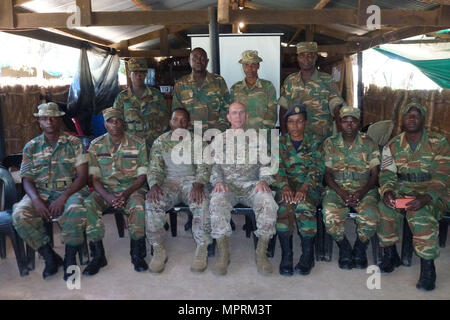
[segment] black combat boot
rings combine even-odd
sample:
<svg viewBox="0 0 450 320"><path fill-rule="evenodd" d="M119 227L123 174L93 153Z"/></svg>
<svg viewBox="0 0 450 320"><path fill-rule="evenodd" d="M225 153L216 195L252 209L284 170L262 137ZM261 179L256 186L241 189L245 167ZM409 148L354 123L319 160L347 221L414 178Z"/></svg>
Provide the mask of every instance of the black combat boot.
<svg viewBox="0 0 450 320"><path fill-rule="evenodd" d="M85 269L82 274L88 276L97 274L100 268L105 267L107 264L107 260L106 260L104 248L101 240L93 242L92 240L89 244L90 249L92 254L93 254L93 258L89 264Z"/></svg>
<svg viewBox="0 0 450 320"><path fill-rule="evenodd" d="M339 258L338 265L339 263L339 268L347 270L349 270L353 268L352 254L352 249L350 244L346 237L344 235L344 239L340 241L336 241L337 244L339 248Z"/></svg>
<svg viewBox="0 0 450 320"><path fill-rule="evenodd" d="M368 244L369 241L363 242L357 236L352 253L354 267L358 269L363 269L367 268L368 265L367 256L366 252Z"/></svg>
<svg viewBox="0 0 450 320"><path fill-rule="evenodd" d="M130 248L131 262L133 263L135 271L140 272L148 270L148 266L144 259L142 257L143 253L141 253L141 249L143 248L143 244L141 242L145 241L145 238L141 238L143 239L135 240L131 239Z"/></svg>
<svg viewBox="0 0 450 320"><path fill-rule="evenodd" d="M279 268L279 274L286 276L293 276L293 236L286 232L278 232L278 236L280 243L280 245L282 252L281 260Z"/></svg>
<svg viewBox="0 0 450 320"><path fill-rule="evenodd" d="M313 267L314 267L314 243L315 237L301 237L302 239L301 238L302 253L299 262L295 267L295 272L300 274L303 275L308 275Z"/></svg>
<svg viewBox="0 0 450 320"><path fill-rule="evenodd" d="M395 244L394 245L383 248L383 257L382 261L379 265L379 266L381 273L388 273L392 272L395 268L401 265L402 265L402 263L397 251Z"/></svg>
<svg viewBox="0 0 450 320"><path fill-rule="evenodd" d="M51 247L49 243L45 244L47 245L42 246L37 250L40 255L44 258L45 262L45 267L42 274L44 279L48 277L57 273L59 267L64 265L64 262L62 258L57 254L54 251Z"/></svg>
<svg viewBox="0 0 450 320"><path fill-rule="evenodd" d="M139 249L140 255L142 259L145 259L147 255L146 244L146 238L144 238L143 241L139 241Z"/></svg>
<svg viewBox="0 0 450 320"><path fill-rule="evenodd" d="M421 259L421 266L420 277L418 283L416 284L416 288L421 290L428 291L435 289L436 273L435 269L434 260L426 260L422 258Z"/></svg>
<svg viewBox="0 0 450 320"><path fill-rule="evenodd" d="M77 264L76 259L76 255L78 252L78 246L74 246L68 245L66 244L65 248L64 265L64 281L68 281L66 280L75 272L68 273L67 270L70 266L74 265L76 266Z"/></svg>

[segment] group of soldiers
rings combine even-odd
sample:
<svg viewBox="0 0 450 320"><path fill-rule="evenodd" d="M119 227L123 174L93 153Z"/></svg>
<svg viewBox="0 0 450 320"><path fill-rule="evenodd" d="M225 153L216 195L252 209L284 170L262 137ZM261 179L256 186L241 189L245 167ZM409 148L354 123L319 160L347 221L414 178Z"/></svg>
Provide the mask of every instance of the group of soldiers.
<svg viewBox="0 0 450 320"><path fill-rule="evenodd" d="M80 140L61 131L63 113L55 103L41 104L35 114L44 133L25 144L20 175L26 195L13 209L13 221L19 235L45 258L44 278L55 274L60 266L64 266L64 279L69 279L68 266L76 264L76 253L86 234L93 257L82 274L93 275L108 264L102 242L105 232L101 213L108 208L122 209L128 218L131 261L136 271L162 272L168 259L165 243L165 213L180 201L188 206L193 216L192 231L196 249L191 266L192 272L202 272L207 268L208 246L216 238L217 254L213 273L225 276L230 261L231 211L238 203L252 208L255 213L257 242L255 256L258 273L269 274L274 271L266 253L269 241L276 233L279 237L282 254L279 270L280 275L309 274L314 266L314 245L317 227L316 208L321 205L326 230L338 244L340 269L367 268L366 249L370 238L377 233L383 248L382 272L389 273L401 264L396 249L402 217L406 217L412 232L415 252L421 258L421 271L417 289L434 290L436 278L434 260L439 256L438 241L438 221L445 211L448 190L449 146L446 139L425 129L426 110L418 102L402 106L402 133L391 140L384 148L381 157L379 146L367 135L360 131L360 110L345 105L330 75L317 70L317 43L303 41L297 45L297 55L300 71L287 77L282 87L279 101L272 82L257 77L261 59L255 50L244 51L240 60L246 77L232 86L230 92L223 78L206 70L209 58L202 48L192 50L189 60L193 72L178 80L174 88L171 114L160 92L145 85L147 65L144 59L130 59L128 65L131 81L131 87L119 93L112 107L103 111L107 133L93 140L87 153ZM203 151L216 160L215 150L234 148L234 137L226 134L229 129L238 134L247 129L274 129L278 118L278 104L282 134L279 138L279 170L272 175L259 163L214 161L210 164L203 162L177 163L174 157L181 142L189 146L191 160L196 157L192 128L193 121L202 121L202 129L218 129L212 142L198 137ZM43 223L58 218L66 253L63 259L51 248ZM357 238L352 248L345 235L344 225L351 209L356 212ZM301 255L297 266L293 265L293 231L299 232L301 239ZM404 209L396 207L396 199L413 196ZM153 247L153 256L148 266L146 259L146 239ZM245 144L245 154L251 154L249 144Z"/></svg>

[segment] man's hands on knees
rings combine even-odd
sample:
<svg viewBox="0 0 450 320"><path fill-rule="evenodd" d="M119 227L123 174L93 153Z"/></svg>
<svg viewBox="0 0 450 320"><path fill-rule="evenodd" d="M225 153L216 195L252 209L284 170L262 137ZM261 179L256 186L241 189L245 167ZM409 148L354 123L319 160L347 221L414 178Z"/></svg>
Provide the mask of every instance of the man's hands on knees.
<svg viewBox="0 0 450 320"><path fill-rule="evenodd" d="M271 190L269 186L266 181L259 181L256 186L254 192L254 193L261 192L267 192L265 193L271 192Z"/></svg>
<svg viewBox="0 0 450 320"><path fill-rule="evenodd" d="M68 198L66 195L62 194L57 198L57 199L50 204L48 208L50 212L51 216L51 218L54 218L59 216L63 213L65 205L66 202Z"/></svg>
<svg viewBox="0 0 450 320"><path fill-rule="evenodd" d="M152 203L158 203L162 197L163 196L162 189L156 184L152 186L146 196L146 199Z"/></svg>
<svg viewBox="0 0 450 320"><path fill-rule="evenodd" d="M206 196L204 190L204 185L200 183L195 182L193 183L193 187L191 190L189 200L190 198L190 201L194 202L200 205L206 198Z"/></svg>
<svg viewBox="0 0 450 320"><path fill-rule="evenodd" d="M34 208L42 218L46 221L51 221L51 214L46 202L39 197L32 199L32 203Z"/></svg>
<svg viewBox="0 0 450 320"><path fill-rule="evenodd" d="M215 186L212 192L212 193L223 192L229 192L229 189L227 185L223 183L219 182L215 184Z"/></svg>

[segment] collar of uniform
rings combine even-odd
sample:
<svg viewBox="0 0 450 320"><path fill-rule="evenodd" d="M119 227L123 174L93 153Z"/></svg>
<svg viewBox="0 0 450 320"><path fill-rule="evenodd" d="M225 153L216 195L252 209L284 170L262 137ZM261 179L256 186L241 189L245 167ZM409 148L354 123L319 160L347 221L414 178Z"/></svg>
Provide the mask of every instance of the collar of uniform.
<svg viewBox="0 0 450 320"><path fill-rule="evenodd" d="M120 144L120 148L125 147L123 146L128 146L129 141L128 140L127 133L125 132ZM114 144L111 139L109 133L107 133L106 136L109 144L112 149L113 149Z"/></svg>
<svg viewBox="0 0 450 320"><path fill-rule="evenodd" d="M355 139L352 144L353 145L359 146L362 145L363 141L362 140L361 133L359 130L355 138ZM340 147L345 147L344 138L343 140L342 132L339 132L337 136L337 145Z"/></svg>
<svg viewBox="0 0 450 320"><path fill-rule="evenodd" d="M423 146L427 145L426 142L427 140L428 142L428 132L424 127L421 139L419 140L419 144L416 148L415 151L416 151ZM410 148L410 146L406 139L406 132L402 132L400 138L400 145L402 149L408 148L412 153L412 151Z"/></svg>
<svg viewBox="0 0 450 320"><path fill-rule="evenodd" d="M207 71L206 72L206 76L204 82L201 84L204 85L206 83L210 83L213 79L213 77L211 73ZM188 82L197 84L196 83L196 82L193 75L193 73L192 71L190 75L189 73L188 79L187 77Z"/></svg>
<svg viewBox="0 0 450 320"><path fill-rule="evenodd" d="M311 77L308 81L317 81L319 78L319 73L317 69L315 69ZM301 71L298 72L299 81L302 83L303 83L303 80L301 75Z"/></svg>
<svg viewBox="0 0 450 320"><path fill-rule="evenodd" d="M146 84L146 87L142 96L140 97L142 98L146 96L151 96L152 94L152 90L151 92L150 86L149 88ZM129 87L127 92L128 96L128 98L132 98L130 97L134 96L136 95L132 92L131 87Z"/></svg>
<svg viewBox="0 0 450 320"><path fill-rule="evenodd" d="M63 132L61 132L61 133L56 144L56 145L66 143L67 141L67 137L65 133ZM41 137L40 135L40 140L42 144L49 145L49 146L51 145L47 140L44 133L42 133Z"/></svg>
<svg viewBox="0 0 450 320"><path fill-rule="evenodd" d="M260 78L257 78L257 80L253 86L251 87L248 86L245 80L245 78L241 81L241 85L245 88L249 90L251 90L255 88L262 88L262 81L261 83Z"/></svg>

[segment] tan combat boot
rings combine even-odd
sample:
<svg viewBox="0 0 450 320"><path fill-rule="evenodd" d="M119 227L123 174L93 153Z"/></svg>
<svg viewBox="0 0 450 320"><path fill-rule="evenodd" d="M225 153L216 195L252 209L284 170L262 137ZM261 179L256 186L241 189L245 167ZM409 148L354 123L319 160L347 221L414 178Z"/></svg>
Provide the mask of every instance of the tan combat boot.
<svg viewBox="0 0 450 320"><path fill-rule="evenodd" d="M228 237L225 236L220 238L216 239L217 243L217 250L218 248L217 258L215 266L213 273L217 275L225 275L227 272L227 267L230 261L230 252L229 248Z"/></svg>
<svg viewBox="0 0 450 320"><path fill-rule="evenodd" d="M267 237L259 237L258 240L256 251L256 263L258 272L264 275L265 275L269 274L273 272L273 268L270 261L268 259L266 253L270 239Z"/></svg>
<svg viewBox="0 0 450 320"><path fill-rule="evenodd" d="M151 261L149 266L150 272L157 273L161 273L164 269L166 261L167 263L168 258L163 244L155 244L157 245L153 245L153 257Z"/></svg>
<svg viewBox="0 0 450 320"><path fill-rule="evenodd" d="M194 272L203 272L207 267L207 254L208 256L207 249L207 245L197 245L197 246L194 259L191 266L191 271Z"/></svg>

